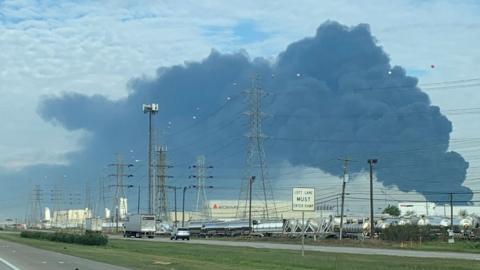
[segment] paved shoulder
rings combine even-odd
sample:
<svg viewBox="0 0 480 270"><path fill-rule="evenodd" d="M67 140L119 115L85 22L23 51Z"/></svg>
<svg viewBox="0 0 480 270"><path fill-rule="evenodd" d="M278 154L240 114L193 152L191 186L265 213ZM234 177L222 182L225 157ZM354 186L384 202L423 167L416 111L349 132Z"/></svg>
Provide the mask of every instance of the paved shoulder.
<svg viewBox="0 0 480 270"><path fill-rule="evenodd" d="M0 270L62 270L66 269L91 270L129 270L126 268L120 267L98 262L54 252L44 250L24 245L3 240L0 240Z"/></svg>

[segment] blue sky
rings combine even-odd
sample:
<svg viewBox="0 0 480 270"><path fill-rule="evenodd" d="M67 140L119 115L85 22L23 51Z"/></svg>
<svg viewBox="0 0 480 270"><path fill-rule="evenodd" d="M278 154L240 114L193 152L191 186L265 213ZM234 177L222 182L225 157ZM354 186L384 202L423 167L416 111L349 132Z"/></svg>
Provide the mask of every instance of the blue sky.
<svg viewBox="0 0 480 270"><path fill-rule="evenodd" d="M369 23L373 33L392 59L392 63L404 66L411 75L418 76L421 83L467 79L480 77L478 66L480 59L480 26L479 5L477 1L376 1L311 1L274 1L146 1L141 4L135 1L0 1L0 94L0 114L4 116L0 144L0 172L18 172L31 165L69 165L67 154L82 149L82 142L90 136L87 131L66 131L61 127L44 122L37 114L36 107L42 96L74 91L90 95L102 94L114 99L123 98L128 92L126 85L134 77L153 76L158 68L204 58L212 48L225 52L245 50L253 57L260 56L272 59L291 42L314 34L317 27L326 20L335 20L347 25ZM480 102L477 86L454 91L428 91L433 103L445 110L476 107ZM477 137L480 125L476 115L451 115L447 114L454 125L453 138ZM480 165L473 150L458 150L471 161L473 167ZM476 181L466 181L471 185L480 187ZM473 168L472 177L477 172Z"/></svg>

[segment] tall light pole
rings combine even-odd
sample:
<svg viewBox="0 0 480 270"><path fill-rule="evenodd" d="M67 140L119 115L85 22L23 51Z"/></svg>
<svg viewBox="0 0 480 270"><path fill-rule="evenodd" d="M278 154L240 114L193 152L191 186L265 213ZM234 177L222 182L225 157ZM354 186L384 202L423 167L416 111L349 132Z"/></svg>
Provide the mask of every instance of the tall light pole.
<svg viewBox="0 0 480 270"><path fill-rule="evenodd" d="M368 159L368 161L370 169L370 238L373 239L374 235L375 228L374 225L374 221L373 194L373 166L379 161L376 159Z"/></svg>
<svg viewBox="0 0 480 270"><path fill-rule="evenodd" d="M183 191L182 206L182 227L184 227L185 215L185 198L186 190L192 188L200 188L196 185L190 185L192 186L187 186L183 187ZM204 186L205 189L209 188L213 188L213 186Z"/></svg>
<svg viewBox="0 0 480 270"><path fill-rule="evenodd" d="M453 193L451 193L453 192L449 193L450 203L450 229L452 232L453 233L454 226L453 225Z"/></svg>
<svg viewBox="0 0 480 270"><path fill-rule="evenodd" d="M253 183L255 180L255 176L251 176L249 180L249 234L253 233L252 232L252 189Z"/></svg>
<svg viewBox="0 0 480 270"><path fill-rule="evenodd" d="M149 115L149 126L148 135L149 139L148 146L148 163L147 167L148 173L148 191L149 195L148 200L148 213L151 214L153 213L153 206L155 198L154 197L154 180L152 174L152 165L153 167L152 160L153 137L152 132L152 115L158 113L158 104L157 104L151 103L153 104L143 104L142 108L143 112Z"/></svg>

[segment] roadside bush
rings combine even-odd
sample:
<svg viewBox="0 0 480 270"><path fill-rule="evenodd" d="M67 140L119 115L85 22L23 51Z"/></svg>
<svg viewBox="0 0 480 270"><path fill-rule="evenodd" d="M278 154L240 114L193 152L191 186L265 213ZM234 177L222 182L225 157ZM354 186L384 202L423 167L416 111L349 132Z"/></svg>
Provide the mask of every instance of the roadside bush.
<svg viewBox="0 0 480 270"><path fill-rule="evenodd" d="M438 239L438 234L431 226L405 225L397 225L395 226L391 226L385 229L380 236L381 239L391 241L397 241L401 242L406 241L433 240Z"/></svg>
<svg viewBox="0 0 480 270"><path fill-rule="evenodd" d="M95 233L86 232L85 234L76 234L60 232L50 233L51 232L28 231L22 231L20 235L21 237L28 238L43 240L56 241L54 242L72 243L86 245L96 245L100 246L108 244L108 240L107 236L101 234Z"/></svg>

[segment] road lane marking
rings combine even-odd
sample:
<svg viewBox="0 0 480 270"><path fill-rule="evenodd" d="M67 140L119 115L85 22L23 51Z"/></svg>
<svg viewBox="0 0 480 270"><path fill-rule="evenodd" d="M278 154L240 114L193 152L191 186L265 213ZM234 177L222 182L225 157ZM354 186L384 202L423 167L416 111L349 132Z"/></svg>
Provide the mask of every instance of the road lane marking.
<svg viewBox="0 0 480 270"><path fill-rule="evenodd" d="M15 266L2 258L0 258L0 262L4 264L13 270L21 270Z"/></svg>

